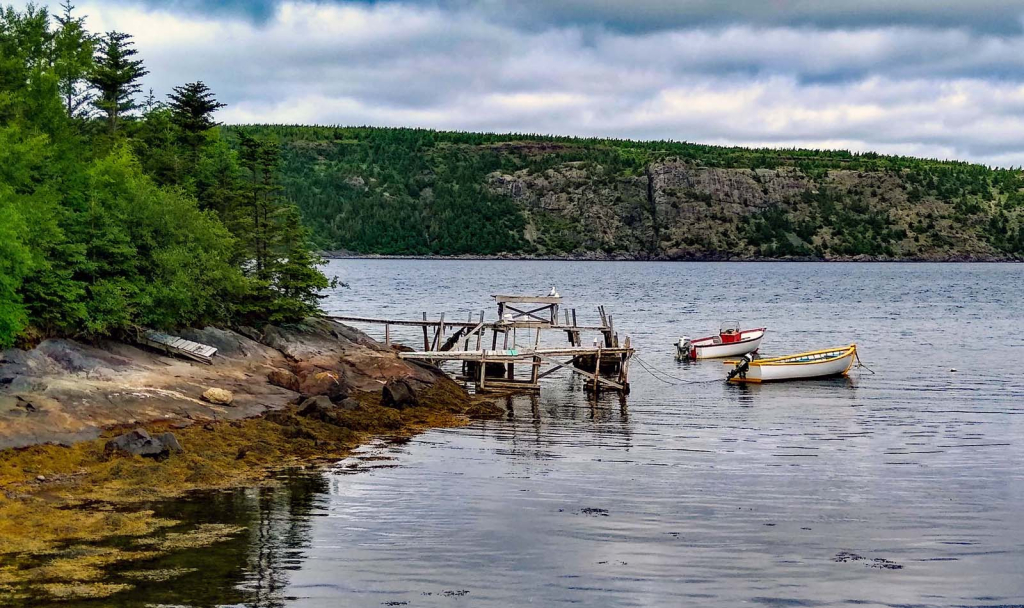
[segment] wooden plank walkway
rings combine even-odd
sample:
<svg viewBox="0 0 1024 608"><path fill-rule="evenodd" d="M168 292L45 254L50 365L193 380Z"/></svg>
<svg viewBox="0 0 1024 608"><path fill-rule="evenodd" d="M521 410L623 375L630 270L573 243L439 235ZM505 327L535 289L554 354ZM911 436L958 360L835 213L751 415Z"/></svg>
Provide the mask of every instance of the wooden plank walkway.
<svg viewBox="0 0 1024 608"><path fill-rule="evenodd" d="M181 356L207 364L212 364L212 358L218 350L214 347L191 341L152 330L147 330L138 337L138 343L162 351L168 354Z"/></svg>
<svg viewBox="0 0 1024 608"><path fill-rule="evenodd" d="M387 319L353 316L327 315L327 318L344 323L359 323L414 327L438 327L442 325L446 328L475 328L479 322L469 321L414 320L405 320ZM514 326L520 328L539 328L563 331L600 331L608 329L604 326L591 326L564 324L552 324L548 322L500 321L484 323L484 329L500 328Z"/></svg>
<svg viewBox="0 0 1024 608"><path fill-rule="evenodd" d="M574 356L581 355L596 355L599 351L604 355L611 356L627 354L632 354L633 349L628 347L606 348L572 347L530 348L487 350L462 350L414 352L399 352L399 358L414 360L431 360L435 361L452 360L479 361L485 359L490 362L505 362L529 359L535 356L542 357Z"/></svg>

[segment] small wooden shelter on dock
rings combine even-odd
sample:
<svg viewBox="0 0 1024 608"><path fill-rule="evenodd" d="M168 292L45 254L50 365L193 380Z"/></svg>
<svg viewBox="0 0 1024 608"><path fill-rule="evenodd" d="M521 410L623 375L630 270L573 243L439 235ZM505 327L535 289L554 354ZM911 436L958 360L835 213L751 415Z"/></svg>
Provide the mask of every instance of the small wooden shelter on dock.
<svg viewBox="0 0 1024 608"><path fill-rule="evenodd" d="M466 321L446 321L443 313L435 322L424 312L421 320L396 320L346 316L330 316L337 321L359 324L384 324L385 343L392 344L391 327L422 327L423 350L398 353L402 359L421 361L440 366L448 362L461 363L460 372L454 376L457 381L475 385L476 391L539 391L541 379L561 369L568 369L587 377L586 387L590 390L629 391L628 370L634 351L627 336L621 344L614 330L612 317L599 307L600 325L578 325L576 309L564 309L564 323L560 318L561 296L494 295L498 310L497 321L486 321L484 310L476 317L471 313ZM541 334L546 331L565 332L569 345L552 347L541 344ZM589 346L584 345L582 336L586 331L602 334ZM516 377L517 368L530 370L527 377ZM525 333L528 337L527 345L519 344L519 337Z"/></svg>

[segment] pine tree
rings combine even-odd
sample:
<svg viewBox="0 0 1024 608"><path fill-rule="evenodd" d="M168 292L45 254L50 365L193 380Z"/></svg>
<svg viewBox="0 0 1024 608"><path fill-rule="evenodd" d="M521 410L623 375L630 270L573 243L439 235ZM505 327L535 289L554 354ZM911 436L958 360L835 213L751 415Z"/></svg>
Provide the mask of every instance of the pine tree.
<svg viewBox="0 0 1024 608"><path fill-rule="evenodd" d="M171 101L169 105L174 121L182 130L186 134L194 137L204 133L218 124L212 117L213 113L227 105L217 101L212 92L202 81L198 81L179 86L174 88L172 93L168 95Z"/></svg>
<svg viewBox="0 0 1024 608"><path fill-rule="evenodd" d="M59 91L68 116L74 118L87 116L89 103L93 100L93 94L89 91L85 80L93 66L94 39L84 28L84 17L73 17L74 5L67 1L61 4L64 13L55 17L59 27L55 33L53 41L54 63L54 70L58 78Z"/></svg>
<svg viewBox="0 0 1024 608"><path fill-rule="evenodd" d="M278 144L243 135L241 139L240 161L246 176L232 228L242 247L240 264L250 279L250 296L243 314L249 317L279 322L295 321L318 311L318 291L333 284L316 268L323 261L312 251L307 229L302 226L298 209L294 203L282 197L277 175L280 161Z"/></svg>
<svg viewBox="0 0 1024 608"><path fill-rule="evenodd" d="M311 248L309 240L309 231L302 225L298 208L293 204L286 204L280 211L274 236L275 248L278 252L273 268L274 286L277 297L273 300L270 321L293 321L319 312L320 290L337 285L335 281L329 281L317 267L325 262Z"/></svg>
<svg viewBox="0 0 1024 608"><path fill-rule="evenodd" d="M106 115L110 133L115 134L123 117L138 107L134 97L142 90L140 79L149 73L143 66L143 60L134 58L138 53L129 34L115 31L110 31L101 39L94 60L94 69L88 79L98 95L92 102L95 107Z"/></svg>

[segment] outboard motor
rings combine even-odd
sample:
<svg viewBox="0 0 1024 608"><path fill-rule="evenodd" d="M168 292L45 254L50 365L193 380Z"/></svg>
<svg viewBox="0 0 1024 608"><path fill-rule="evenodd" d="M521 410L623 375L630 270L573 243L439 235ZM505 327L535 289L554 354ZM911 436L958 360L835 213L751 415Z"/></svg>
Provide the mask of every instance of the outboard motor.
<svg viewBox="0 0 1024 608"><path fill-rule="evenodd" d="M677 352L676 357L677 361L681 361L689 359L691 357L692 345L691 340L687 335L679 338L677 345Z"/></svg>
<svg viewBox="0 0 1024 608"><path fill-rule="evenodd" d="M737 364L735 368L728 373L727 380L730 380L738 375L742 378L746 378L746 372L748 371L751 361L753 361L754 357L753 353L748 353L742 357L742 358Z"/></svg>

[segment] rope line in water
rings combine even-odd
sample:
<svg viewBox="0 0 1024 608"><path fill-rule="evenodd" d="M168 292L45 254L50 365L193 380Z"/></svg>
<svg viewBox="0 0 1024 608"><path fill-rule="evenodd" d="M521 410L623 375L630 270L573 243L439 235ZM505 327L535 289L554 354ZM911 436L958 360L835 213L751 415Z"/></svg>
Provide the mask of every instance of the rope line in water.
<svg viewBox="0 0 1024 608"><path fill-rule="evenodd" d="M632 356L640 365L644 370L648 372L651 376L660 381L670 385L685 385L700 384L717 383L721 380L705 380L703 381L691 380L675 376L657 368L645 361L637 355ZM676 381L667 380L659 376L658 374Z"/></svg>
<svg viewBox="0 0 1024 608"><path fill-rule="evenodd" d="M870 372L873 376L876 373L870 368L862 363L862 362L857 351L855 351L855 356L857 363L858 367L863 368Z"/></svg>

